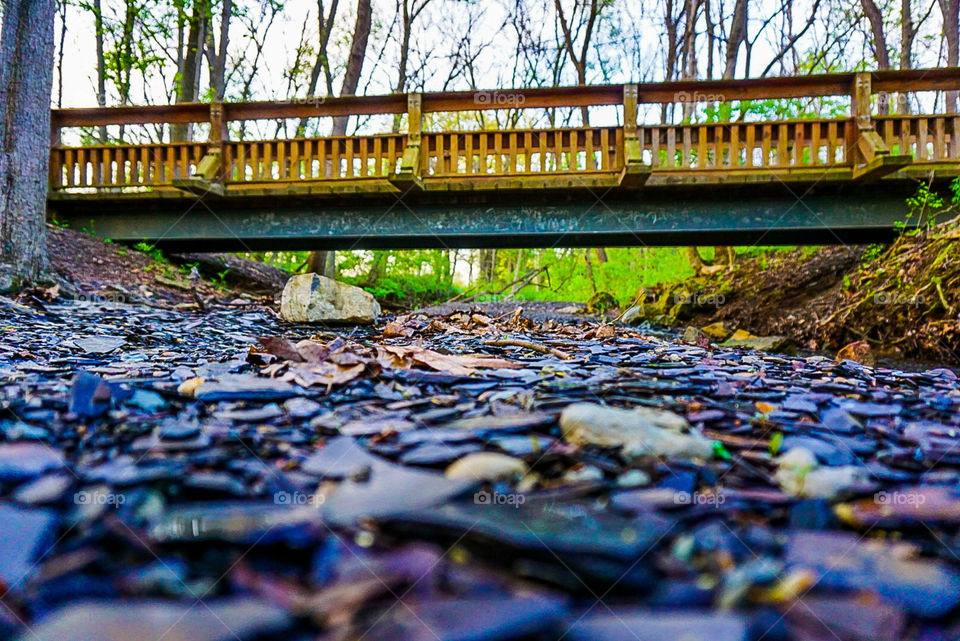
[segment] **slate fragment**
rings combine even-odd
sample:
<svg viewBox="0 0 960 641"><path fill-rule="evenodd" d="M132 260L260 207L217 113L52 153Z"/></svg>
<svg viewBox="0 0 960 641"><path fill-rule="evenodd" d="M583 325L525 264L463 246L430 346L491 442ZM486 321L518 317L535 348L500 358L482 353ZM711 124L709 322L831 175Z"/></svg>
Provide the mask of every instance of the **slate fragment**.
<svg viewBox="0 0 960 641"><path fill-rule="evenodd" d="M205 382L196 389L194 396L199 400L207 402L230 400L281 400L298 395L298 388L284 381L251 375L221 375L218 380Z"/></svg>
<svg viewBox="0 0 960 641"><path fill-rule="evenodd" d="M88 354L104 354L112 352L127 343L122 337L105 336L97 336L77 338L73 339L74 344Z"/></svg>
<svg viewBox="0 0 960 641"><path fill-rule="evenodd" d="M610 612L590 615L574 622L567 637L573 641L622 641L629 639L642 641L747 641L751 638L746 620L739 615L717 613L701 610L684 610L664 613L659 611L614 609Z"/></svg>
<svg viewBox="0 0 960 641"><path fill-rule="evenodd" d="M291 625L292 619L287 612L262 600L248 598L208 599L201 606L197 606L194 599L175 602L139 599L90 601L63 607L43 619L20 637L20 641L122 641L160 639L168 641L245 641L264 634L281 632Z"/></svg>
<svg viewBox="0 0 960 641"><path fill-rule="evenodd" d="M45 444L23 442L25 443L8 443L0 444L0 482L19 482L33 479L49 471L62 469L66 466L62 456L53 446Z"/></svg>
<svg viewBox="0 0 960 641"><path fill-rule="evenodd" d="M74 378L71 385L69 407L70 412L81 418L90 418L100 415L108 409L111 398L110 387L104 383L100 376L87 371L80 371Z"/></svg>
<svg viewBox="0 0 960 641"><path fill-rule="evenodd" d="M50 545L54 542L58 520L54 512L43 509L24 509L5 504L0 504L0 579L5 587L3 591L19 589L34 570L39 569L35 564L41 556L49 552Z"/></svg>
<svg viewBox="0 0 960 641"><path fill-rule="evenodd" d="M363 634L363 638L372 641L505 641L530 638L558 630L564 611L562 603L555 599L525 596L512 598L508 595L497 597L432 599L408 602L405 607L393 608L375 621L372 626Z"/></svg>
<svg viewBox="0 0 960 641"><path fill-rule="evenodd" d="M637 562L643 554L659 543L672 527L670 521L653 513L646 513L636 518L628 518L609 512L598 511L588 504L577 502L557 502L540 500L500 501L494 494L478 492L473 502L456 501L433 508L406 511L380 521L385 529L399 536L421 535L438 536L449 542L460 541L463 545L473 544L476 552L496 562L508 564L542 580L555 583L579 593L587 585L635 589L648 587L649 572L645 565Z"/></svg>
<svg viewBox="0 0 960 641"><path fill-rule="evenodd" d="M843 532L818 532L801 531L791 534L786 551L787 565L812 569L818 576L818 587L825 589L874 591L891 603L922 617L937 618L954 608L960 601L960 572L941 561L916 557L908 547L872 540L862 540L856 535Z"/></svg>

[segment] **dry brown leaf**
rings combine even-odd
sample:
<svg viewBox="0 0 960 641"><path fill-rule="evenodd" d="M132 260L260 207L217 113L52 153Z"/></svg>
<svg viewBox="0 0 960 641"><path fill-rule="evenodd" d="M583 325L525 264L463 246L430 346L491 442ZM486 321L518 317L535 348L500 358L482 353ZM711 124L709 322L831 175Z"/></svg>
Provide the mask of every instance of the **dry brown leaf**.
<svg viewBox="0 0 960 641"><path fill-rule="evenodd" d="M837 354L837 360L851 360L866 365L873 365L874 360L869 343L865 340L861 340L849 344L839 350Z"/></svg>
<svg viewBox="0 0 960 641"><path fill-rule="evenodd" d="M340 385L351 381L362 375L367 366L361 363L348 367L341 366L333 363L324 362L317 364L293 366L281 379L289 382L293 382L305 387L309 387L317 385L326 385L328 390L334 385Z"/></svg>
<svg viewBox="0 0 960 641"><path fill-rule="evenodd" d="M298 351L297 347L288 339L281 337L258 337L258 341L266 353L272 354L283 360L299 362L305 360Z"/></svg>

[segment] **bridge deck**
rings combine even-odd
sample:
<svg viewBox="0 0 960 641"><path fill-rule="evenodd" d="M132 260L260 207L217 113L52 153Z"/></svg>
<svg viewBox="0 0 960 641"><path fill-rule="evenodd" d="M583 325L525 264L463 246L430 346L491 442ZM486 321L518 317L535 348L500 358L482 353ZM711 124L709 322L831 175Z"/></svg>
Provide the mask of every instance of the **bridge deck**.
<svg viewBox="0 0 960 641"><path fill-rule="evenodd" d="M536 244L603 244L723 242L846 242L889 237L919 179L941 182L960 174L960 113L872 115L870 97L876 93L934 91L960 88L960 70L954 69L846 74L782 79L667 83L470 93L417 94L327 99L303 103L249 103L55 110L50 167L51 207L59 218L120 240L146 240L193 248L531 245ZM850 117L646 125L638 120L638 105L833 96L850 96ZM616 105L618 126L431 131L424 115L483 110L515 115L522 109L558 110ZM382 114L406 120L404 133L243 140L227 124L267 118L282 119ZM174 125L208 122L207 141L118 143L66 146L59 144L62 127L81 127L88 133L106 125L160 124L160 136Z"/></svg>

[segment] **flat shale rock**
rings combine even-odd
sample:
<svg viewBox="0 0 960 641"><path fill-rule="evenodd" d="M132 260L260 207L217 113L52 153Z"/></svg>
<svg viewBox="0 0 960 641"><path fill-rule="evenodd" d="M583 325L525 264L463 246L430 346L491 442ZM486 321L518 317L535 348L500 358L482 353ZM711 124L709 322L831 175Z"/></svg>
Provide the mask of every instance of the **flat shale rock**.
<svg viewBox="0 0 960 641"><path fill-rule="evenodd" d="M639 641L750 641L748 622L742 617L732 614L716 614L700 611L684 611L669 613L653 611L624 611L615 609L580 619L572 624L568 638L574 641L622 641L628 639Z"/></svg>
<svg viewBox="0 0 960 641"><path fill-rule="evenodd" d="M55 527L58 521L54 512L40 509L22 509L8 505L0 505L0 581L4 585L3 592L19 589L37 568L35 561L47 552L55 534Z"/></svg>
<svg viewBox="0 0 960 641"><path fill-rule="evenodd" d="M302 323L373 323L381 312L380 306L372 295L362 289L315 274L302 274L291 277L284 288L281 299L281 315L286 321Z"/></svg>
<svg viewBox="0 0 960 641"><path fill-rule="evenodd" d="M290 625L291 617L287 612L264 601L245 598L231 599L206 599L203 604L137 600L111 601L92 601L69 606L53 612L20 637L20 641L121 641L162 639L166 641L243 641L268 633L277 633Z"/></svg>

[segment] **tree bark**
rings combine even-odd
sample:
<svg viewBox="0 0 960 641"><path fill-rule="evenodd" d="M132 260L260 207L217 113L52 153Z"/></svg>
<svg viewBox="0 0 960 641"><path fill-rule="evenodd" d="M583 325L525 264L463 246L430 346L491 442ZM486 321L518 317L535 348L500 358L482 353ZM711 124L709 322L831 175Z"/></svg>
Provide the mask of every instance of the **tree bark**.
<svg viewBox="0 0 960 641"><path fill-rule="evenodd" d="M196 102L199 92L199 69L201 58L200 53L204 42L205 12L207 8L208 0L197 0L194 5L193 12L189 20L187 43L182 66L179 72L180 77L178 86L177 101L181 103ZM175 142L189 141L191 128L189 124L176 124L171 127L171 140Z"/></svg>
<svg viewBox="0 0 960 641"><path fill-rule="evenodd" d="M351 48L340 92L340 96L354 95L359 82L370 32L371 28L371 0L358 0L357 14ZM313 251L308 258L309 271L334 278L336 274L336 262L335 251ZM333 119L332 136L345 136L349 117L337 117ZM336 6L332 6L327 28L329 38L329 31ZM319 9L322 14L322 4Z"/></svg>
<svg viewBox="0 0 960 641"><path fill-rule="evenodd" d="M211 82L215 97L215 100L219 102L223 100L225 93L225 78L227 53L229 42L229 31L232 14L232 0L223 0L221 15L220 32L220 40L213 71Z"/></svg>
<svg viewBox="0 0 960 641"><path fill-rule="evenodd" d="M371 0L358 0L356 19L350 52L340 92L341 96L355 95L363 65L371 27ZM333 136L345 135L348 117L336 117L333 122Z"/></svg>
<svg viewBox="0 0 960 641"><path fill-rule="evenodd" d="M873 47L878 69L885 70L890 68L889 55L884 29L882 12L873 0L861 0L861 4L870 26L873 40ZM878 114L884 115L889 112L889 98L887 94L882 93L877 95L877 108Z"/></svg>
<svg viewBox="0 0 960 641"><path fill-rule="evenodd" d="M954 67L960 63L960 0L939 0L942 17L943 29L943 34L946 41L947 65ZM947 112L957 112L958 90L952 90L945 93L946 101L945 107Z"/></svg>
<svg viewBox="0 0 960 641"><path fill-rule="evenodd" d="M747 0L737 0L734 7L729 36L727 42L725 54L725 66L723 74L723 79L731 79L735 77L740 46L747 40L748 4Z"/></svg>
<svg viewBox="0 0 960 641"><path fill-rule="evenodd" d="M0 104L3 108L0 118L0 261L6 274L0 274L0 290L36 282L47 269L46 212L50 135L50 103L52 90L55 43L54 30L55 0L6 0L0 37Z"/></svg>

